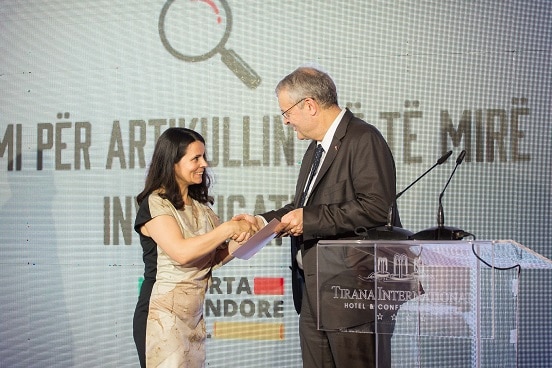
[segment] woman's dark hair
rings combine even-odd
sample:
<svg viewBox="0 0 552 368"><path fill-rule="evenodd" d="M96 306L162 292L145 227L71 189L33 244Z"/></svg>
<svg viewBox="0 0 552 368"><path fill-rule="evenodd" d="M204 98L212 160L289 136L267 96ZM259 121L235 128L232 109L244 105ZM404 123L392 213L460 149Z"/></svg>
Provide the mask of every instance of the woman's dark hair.
<svg viewBox="0 0 552 368"><path fill-rule="evenodd" d="M164 131L159 137L155 146L143 191L136 197L139 205L149 194L158 189L163 189L160 195L164 198L169 200L177 209L182 209L185 205L177 182L174 168L176 163L185 155L189 145L194 142L198 141L205 144L204 138L198 133L190 129L179 127L171 127ZM188 193L190 197L204 204L208 203L213 204L214 202L213 197L209 196L208 192L211 182L211 178L205 169L202 178L202 182L199 184L190 185L188 189Z"/></svg>

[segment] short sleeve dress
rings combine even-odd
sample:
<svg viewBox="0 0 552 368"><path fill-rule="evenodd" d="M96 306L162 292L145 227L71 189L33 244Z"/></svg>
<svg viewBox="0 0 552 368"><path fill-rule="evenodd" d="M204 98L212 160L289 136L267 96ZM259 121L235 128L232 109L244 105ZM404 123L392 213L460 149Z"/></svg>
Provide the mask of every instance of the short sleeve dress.
<svg viewBox="0 0 552 368"><path fill-rule="evenodd" d="M170 258L159 246L157 250L155 281L152 286L147 319L145 345L145 356L148 367L203 367L205 362L205 346L206 332L203 311L206 290L211 279L211 270L217 266L215 251L189 265L182 266ZM178 210L167 200L159 196L158 192L154 192L141 203L135 225L137 230L151 219L161 215L168 215L175 218L185 238L190 238L211 231L218 223L218 218L210 208L194 200L192 206L185 206L184 210ZM153 262L154 257L150 257L148 261L144 255L146 272L152 265L146 264Z"/></svg>

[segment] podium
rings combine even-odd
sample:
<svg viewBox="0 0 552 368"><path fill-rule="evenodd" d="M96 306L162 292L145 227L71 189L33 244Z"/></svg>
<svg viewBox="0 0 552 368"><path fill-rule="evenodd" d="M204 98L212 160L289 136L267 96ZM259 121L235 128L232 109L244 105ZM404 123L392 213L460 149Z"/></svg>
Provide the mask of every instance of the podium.
<svg viewBox="0 0 552 368"><path fill-rule="evenodd" d="M517 367L518 318L521 312L518 298L520 273L525 269L552 270L552 261L514 241L508 240L474 241L409 241L338 240L319 242L317 248L318 330L377 335L372 340L376 345L376 367Z"/></svg>

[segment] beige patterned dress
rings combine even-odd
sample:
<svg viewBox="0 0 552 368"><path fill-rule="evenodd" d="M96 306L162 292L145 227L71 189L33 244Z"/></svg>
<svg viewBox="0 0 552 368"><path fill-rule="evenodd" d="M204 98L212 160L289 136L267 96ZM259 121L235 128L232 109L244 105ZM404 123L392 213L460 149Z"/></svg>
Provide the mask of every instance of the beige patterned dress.
<svg viewBox="0 0 552 368"><path fill-rule="evenodd" d="M181 266L170 258L161 248L157 246L157 273L150 300L146 331L146 359L148 368L159 367L168 367L172 368L181 367L204 367L205 359L205 346L206 332L203 311L206 290L211 278L211 270L219 265L215 263L215 252L196 261L193 265ZM218 223L218 218L210 208L194 200L192 206L186 206L184 210L176 210L170 202L153 193L148 199L151 218L161 215L170 215L176 219L184 236L189 238L211 231Z"/></svg>

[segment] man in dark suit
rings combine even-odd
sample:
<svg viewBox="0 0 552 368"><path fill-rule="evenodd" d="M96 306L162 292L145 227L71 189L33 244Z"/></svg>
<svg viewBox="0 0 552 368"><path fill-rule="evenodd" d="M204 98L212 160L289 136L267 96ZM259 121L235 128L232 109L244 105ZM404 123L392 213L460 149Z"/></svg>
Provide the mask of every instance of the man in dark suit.
<svg viewBox="0 0 552 368"><path fill-rule="evenodd" d="M295 308L300 315L299 327L303 366L307 368L335 367L348 368L375 366L376 339L369 333L352 333L317 330L317 307L316 244L321 239L344 239L354 237L356 228L360 226L367 228L385 225L390 204L395 200L396 186L395 166L391 151L381 133L373 126L356 117L348 110L339 107L335 85L329 75L316 69L304 67L296 70L281 80L275 88L284 123L293 127L299 140L308 139L313 140L304 155L297 181L294 202L279 209L255 216L259 225L274 218L280 219L281 223L277 231L291 236L292 254L292 284ZM318 144L322 147L320 162L311 179L311 173Z"/></svg>

